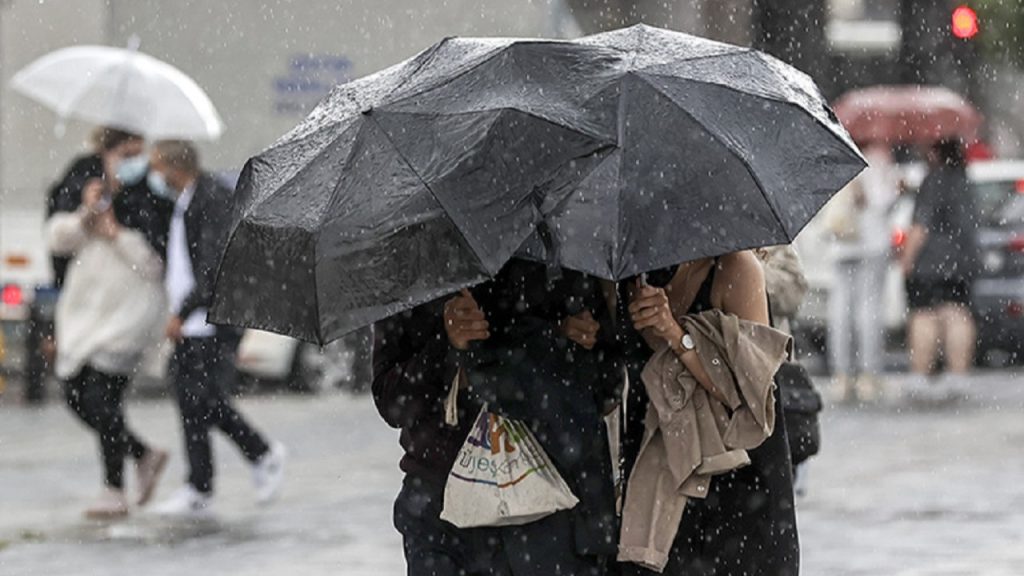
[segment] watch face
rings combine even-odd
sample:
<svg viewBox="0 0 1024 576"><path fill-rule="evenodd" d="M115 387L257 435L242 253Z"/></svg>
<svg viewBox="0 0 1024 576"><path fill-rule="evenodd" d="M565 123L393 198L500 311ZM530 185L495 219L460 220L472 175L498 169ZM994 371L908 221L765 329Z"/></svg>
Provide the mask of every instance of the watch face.
<svg viewBox="0 0 1024 576"><path fill-rule="evenodd" d="M682 344L684 349L689 350L693 350L695 347L695 345L692 338L689 334L685 334L682 338Z"/></svg>

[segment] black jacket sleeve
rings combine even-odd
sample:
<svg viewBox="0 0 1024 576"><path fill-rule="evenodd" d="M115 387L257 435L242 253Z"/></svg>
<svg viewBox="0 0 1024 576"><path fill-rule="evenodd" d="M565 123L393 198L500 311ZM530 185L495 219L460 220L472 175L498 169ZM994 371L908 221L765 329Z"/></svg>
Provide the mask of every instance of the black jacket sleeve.
<svg viewBox="0 0 1024 576"><path fill-rule="evenodd" d="M177 315L181 318L186 318L196 309L208 307L212 300L213 287L221 256L226 246L230 232L230 191L208 176L203 175L197 182L192 202L186 214L186 226L195 282L193 289L186 297Z"/></svg>
<svg viewBox="0 0 1024 576"><path fill-rule="evenodd" d="M74 212L81 203L81 195L82 189L87 181L93 178L101 178L103 174L103 165L98 155L89 155L76 158L61 179L50 188L47 197L47 218L58 212Z"/></svg>
<svg viewBox="0 0 1024 576"><path fill-rule="evenodd" d="M396 428L408 428L421 419L442 412L444 400L456 371L450 361L449 346L442 324L442 307L436 303L430 303L381 321L374 325L373 380L372 390L374 401L380 414L389 425Z"/></svg>

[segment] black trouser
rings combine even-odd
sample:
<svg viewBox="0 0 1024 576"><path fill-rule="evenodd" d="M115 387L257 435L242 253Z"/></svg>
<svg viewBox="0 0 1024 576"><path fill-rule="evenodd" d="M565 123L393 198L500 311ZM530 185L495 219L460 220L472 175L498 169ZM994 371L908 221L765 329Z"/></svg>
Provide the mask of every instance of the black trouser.
<svg viewBox="0 0 1024 576"><path fill-rule="evenodd" d="M245 457L251 462L255 462L269 450L267 443L242 417L232 406L222 384L228 377L233 367L226 360L223 347L217 337L203 338L187 338L177 345L171 361L170 370L174 383L182 419L186 450L189 462L188 482L200 492L207 493L212 491L213 464L209 429L213 426L220 428L239 448Z"/></svg>
<svg viewBox="0 0 1024 576"><path fill-rule="evenodd" d="M123 487L123 467L125 455L130 455L136 459L142 458L149 449L126 427L123 409L123 396L129 382L128 376L112 375L101 372L85 365L76 376L64 382L65 396L67 403L82 420L98 434L105 473L105 481L108 486L119 489Z"/></svg>
<svg viewBox="0 0 1024 576"><path fill-rule="evenodd" d="M402 535L408 576L603 576L608 573L605 558L579 555L575 551L576 543L569 511L562 511L523 526L489 527L461 529L440 519L444 496L444 486L407 475L394 506L394 525Z"/></svg>

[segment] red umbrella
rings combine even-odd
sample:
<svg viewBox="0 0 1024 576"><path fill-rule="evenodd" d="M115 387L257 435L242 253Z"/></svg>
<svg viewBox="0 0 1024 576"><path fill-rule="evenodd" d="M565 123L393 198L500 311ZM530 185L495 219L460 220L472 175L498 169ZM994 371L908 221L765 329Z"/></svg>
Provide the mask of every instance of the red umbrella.
<svg viewBox="0 0 1024 576"><path fill-rule="evenodd" d="M959 137L968 142L975 141L982 122L981 114L961 96L946 88L934 86L907 85L903 86L878 86L850 91L843 95L834 105L834 112L857 142L878 141L911 144L929 144L944 138Z"/></svg>

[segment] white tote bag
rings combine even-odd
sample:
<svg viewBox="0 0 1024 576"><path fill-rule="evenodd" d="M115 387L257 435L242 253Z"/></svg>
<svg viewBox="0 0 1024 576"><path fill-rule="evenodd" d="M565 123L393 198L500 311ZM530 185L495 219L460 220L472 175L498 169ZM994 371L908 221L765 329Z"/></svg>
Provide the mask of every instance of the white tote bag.
<svg viewBox="0 0 1024 576"><path fill-rule="evenodd" d="M488 412L485 405L478 415L448 476L441 519L461 528L518 525L527 524L559 511L573 508L579 502L527 426L521 422Z"/></svg>

